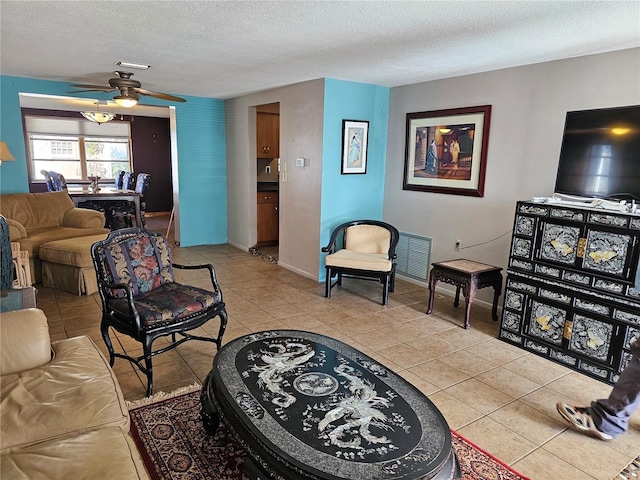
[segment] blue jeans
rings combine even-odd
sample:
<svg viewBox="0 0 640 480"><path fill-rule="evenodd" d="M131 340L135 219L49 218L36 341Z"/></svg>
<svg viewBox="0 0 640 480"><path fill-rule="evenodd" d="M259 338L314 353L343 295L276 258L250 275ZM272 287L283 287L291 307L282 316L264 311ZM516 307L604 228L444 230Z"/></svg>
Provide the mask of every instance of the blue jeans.
<svg viewBox="0 0 640 480"><path fill-rule="evenodd" d="M602 399L592 402L589 411L598 430L615 437L625 432L628 428L628 419L640 405L640 339L631 345L632 359L621 373L608 399Z"/></svg>

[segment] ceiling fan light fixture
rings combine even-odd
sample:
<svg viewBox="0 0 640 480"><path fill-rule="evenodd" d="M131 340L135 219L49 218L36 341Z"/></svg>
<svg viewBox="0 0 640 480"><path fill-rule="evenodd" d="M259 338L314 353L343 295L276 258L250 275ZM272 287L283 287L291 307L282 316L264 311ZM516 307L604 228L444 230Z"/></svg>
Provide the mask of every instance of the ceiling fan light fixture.
<svg viewBox="0 0 640 480"><path fill-rule="evenodd" d="M112 113L101 112L95 111L84 111L80 112L85 118L89 120L99 124L106 123L112 120L116 115Z"/></svg>
<svg viewBox="0 0 640 480"><path fill-rule="evenodd" d="M119 91L119 94L112 99L120 106L126 108L130 108L138 104L139 95L148 96L172 102L186 102L185 99L165 93L153 91L143 88L140 82L131 78L134 74L130 72L118 70L114 72L117 76L108 80L108 85L78 84L72 84L72 87L83 89L76 92L92 92L96 91L107 92Z"/></svg>
<svg viewBox="0 0 640 480"><path fill-rule="evenodd" d="M136 98L137 97L117 95L119 96L114 96L113 100L120 106L125 108L129 108L133 107L138 104L138 99Z"/></svg>
<svg viewBox="0 0 640 480"><path fill-rule="evenodd" d="M100 103L96 102L97 111L82 111L80 112L83 117L93 122L100 124L106 123L112 120L115 116L115 114L106 112L99 112L99 104Z"/></svg>

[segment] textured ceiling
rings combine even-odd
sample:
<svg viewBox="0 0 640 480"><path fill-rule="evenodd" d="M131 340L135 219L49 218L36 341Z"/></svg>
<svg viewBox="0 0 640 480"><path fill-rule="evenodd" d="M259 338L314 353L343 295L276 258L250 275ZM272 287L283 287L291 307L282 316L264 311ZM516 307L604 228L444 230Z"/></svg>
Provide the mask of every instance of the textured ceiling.
<svg viewBox="0 0 640 480"><path fill-rule="evenodd" d="M193 95L223 99L322 77L394 87L419 82L640 46L640 1L249 1L0 1L0 70L1 74L62 81L107 84L118 60L151 64L149 71L132 70L144 88L179 95Z"/></svg>

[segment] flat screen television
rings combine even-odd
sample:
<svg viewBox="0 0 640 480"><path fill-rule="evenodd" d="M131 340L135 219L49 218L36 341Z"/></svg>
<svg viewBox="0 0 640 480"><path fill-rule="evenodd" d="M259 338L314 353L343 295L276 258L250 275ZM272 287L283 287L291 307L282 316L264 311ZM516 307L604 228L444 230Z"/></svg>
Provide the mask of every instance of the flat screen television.
<svg viewBox="0 0 640 480"><path fill-rule="evenodd" d="M613 200L640 200L640 105L634 106L567 112L555 187L555 193L579 197L612 199Z"/></svg>

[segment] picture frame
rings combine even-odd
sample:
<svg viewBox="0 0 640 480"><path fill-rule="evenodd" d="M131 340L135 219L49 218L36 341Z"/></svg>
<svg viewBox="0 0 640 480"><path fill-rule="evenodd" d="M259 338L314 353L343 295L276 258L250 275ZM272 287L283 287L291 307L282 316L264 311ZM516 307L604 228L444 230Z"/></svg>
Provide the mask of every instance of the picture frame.
<svg viewBox="0 0 640 480"><path fill-rule="evenodd" d="M478 106L409 113L406 117L406 140L403 189L428 192L484 197L484 190L491 111L491 105Z"/></svg>
<svg viewBox="0 0 640 480"><path fill-rule="evenodd" d="M342 151L341 174L366 174L368 146L368 137L369 121L347 120L343 120L342 125L343 134L342 137Z"/></svg>

